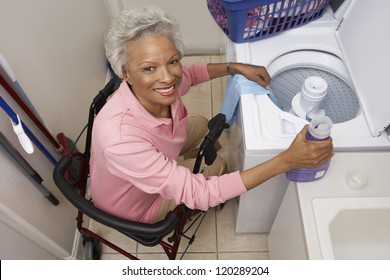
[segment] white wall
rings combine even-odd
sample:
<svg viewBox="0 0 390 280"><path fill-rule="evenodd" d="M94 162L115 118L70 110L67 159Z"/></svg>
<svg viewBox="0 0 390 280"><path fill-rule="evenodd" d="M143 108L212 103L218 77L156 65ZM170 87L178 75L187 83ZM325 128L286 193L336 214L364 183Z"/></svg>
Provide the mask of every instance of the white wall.
<svg viewBox="0 0 390 280"><path fill-rule="evenodd" d="M186 54L216 54L223 53L225 48L225 36L213 19L207 8L206 0L138 0L106 0L107 5L111 7L112 13L111 11L112 16L116 16L122 8L126 8L156 6L161 8L169 13L179 21L184 40Z"/></svg>
<svg viewBox="0 0 390 280"><path fill-rule="evenodd" d="M107 67L103 47L103 37L109 23L109 15L103 0L36 0L32 1L16 0L0 0L0 51L6 58L13 69L18 79L53 135L63 132L72 139L76 137L86 122L89 105L92 99L105 84ZM0 218L8 229L3 231L19 230L23 236L51 253L54 258L68 257L72 250L75 230L75 211L58 192L52 180L53 166L38 149L31 155L27 155L21 148L5 113L0 108L0 130L18 149L37 172L42 176L44 185L60 200L60 206L53 206L35 188L29 177L12 161L4 150L0 150ZM50 143L39 132L1 86L0 94L20 115L22 119L47 147L51 147ZM0 240L0 249L5 243L9 249L13 239L2 236ZM9 253L1 251L0 258L5 259L9 256L16 258L15 252ZM20 251L18 256L33 256ZM55 155L53 148L48 149Z"/></svg>

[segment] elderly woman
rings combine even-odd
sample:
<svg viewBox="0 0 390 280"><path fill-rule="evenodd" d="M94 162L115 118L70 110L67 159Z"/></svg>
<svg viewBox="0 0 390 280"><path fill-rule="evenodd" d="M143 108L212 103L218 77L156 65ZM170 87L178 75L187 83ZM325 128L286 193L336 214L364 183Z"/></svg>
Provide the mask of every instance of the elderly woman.
<svg viewBox="0 0 390 280"><path fill-rule="evenodd" d="M106 55L114 71L123 81L117 91L102 109L95 121L93 135L93 153L91 161L91 190L93 199L96 206L115 215L132 220L151 223L161 220L169 210L182 203L193 209L206 210L241 194L261 184L272 177L294 168L307 167L315 167L325 162L333 155L332 140L317 142L307 141L305 137L306 126L296 137L289 148L272 159L245 171L237 171L226 174L226 163L219 157L214 164L206 169L204 174L193 174L191 170L197 150L207 132L207 120L201 117L189 118L182 97L195 85L212 79L230 74L241 74L265 87L269 87L270 77L264 67L237 63L199 64L183 67L180 62L183 55L183 46L176 21L158 8L147 9L124 10L110 28L106 37Z"/></svg>

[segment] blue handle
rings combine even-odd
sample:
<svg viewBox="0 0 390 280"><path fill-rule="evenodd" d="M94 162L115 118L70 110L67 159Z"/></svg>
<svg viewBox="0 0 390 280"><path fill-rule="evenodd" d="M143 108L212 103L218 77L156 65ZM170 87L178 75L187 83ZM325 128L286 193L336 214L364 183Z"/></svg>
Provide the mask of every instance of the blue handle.
<svg viewBox="0 0 390 280"><path fill-rule="evenodd" d="M38 148L47 158L54 166L58 163L55 159L43 145L31 131L21 120L22 126L27 135ZM7 114L16 125L20 123L19 122L16 114L12 109L0 95L0 106Z"/></svg>

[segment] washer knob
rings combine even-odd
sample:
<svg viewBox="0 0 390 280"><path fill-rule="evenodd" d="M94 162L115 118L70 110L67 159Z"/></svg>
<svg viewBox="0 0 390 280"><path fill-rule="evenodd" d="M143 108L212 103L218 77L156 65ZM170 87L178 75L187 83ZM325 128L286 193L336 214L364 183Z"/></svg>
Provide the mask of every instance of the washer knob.
<svg viewBox="0 0 390 280"><path fill-rule="evenodd" d="M367 181L367 177L366 175L359 172L350 172L346 177L346 182L349 188L356 190L362 189L366 185Z"/></svg>

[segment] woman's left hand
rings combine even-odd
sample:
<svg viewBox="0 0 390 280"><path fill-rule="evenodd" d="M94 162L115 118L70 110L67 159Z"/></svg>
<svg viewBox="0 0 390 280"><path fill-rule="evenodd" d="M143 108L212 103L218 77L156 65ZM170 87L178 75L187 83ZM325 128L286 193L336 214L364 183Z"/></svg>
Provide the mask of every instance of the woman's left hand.
<svg viewBox="0 0 390 280"><path fill-rule="evenodd" d="M247 78L248 79L258 83L265 88L270 89L270 84L271 78L268 72L265 67L248 64L235 63L231 65L231 68L234 68L234 73L241 74Z"/></svg>

